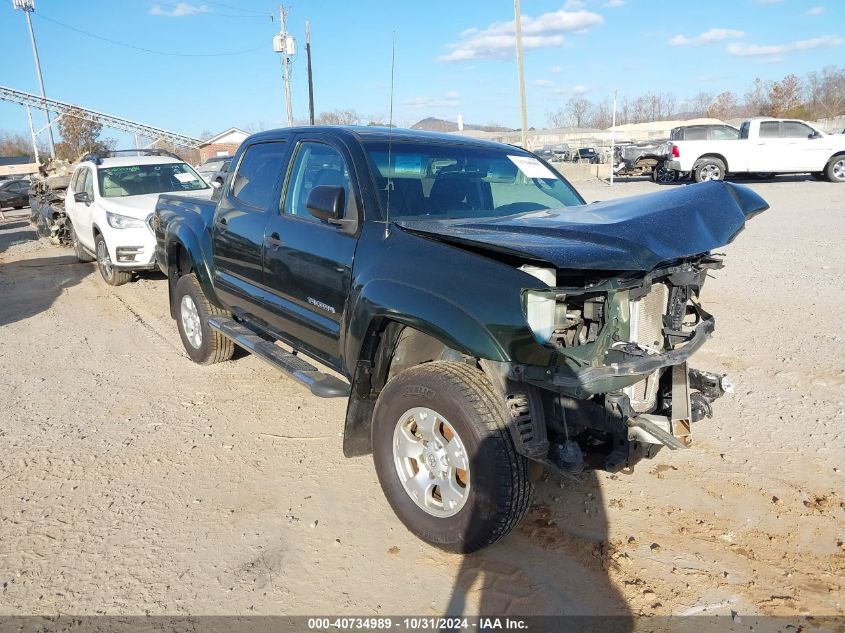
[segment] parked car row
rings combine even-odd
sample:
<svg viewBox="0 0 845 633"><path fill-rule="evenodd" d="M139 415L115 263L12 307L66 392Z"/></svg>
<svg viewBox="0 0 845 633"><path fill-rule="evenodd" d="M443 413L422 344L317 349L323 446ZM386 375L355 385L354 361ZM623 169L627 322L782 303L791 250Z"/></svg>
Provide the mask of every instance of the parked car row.
<svg viewBox="0 0 845 633"><path fill-rule="evenodd" d="M616 175L636 175L650 173L655 182L664 183L687 177L696 182L723 179L730 174L743 174L767 178L780 174L809 173L815 178L845 183L845 139L840 135L829 135L803 121L789 119L755 118L743 123L739 129L724 125L700 125L679 127L672 130L668 140L631 144L620 144L615 150L613 170Z"/></svg>
<svg viewBox="0 0 845 633"><path fill-rule="evenodd" d="M464 553L485 547L515 529L531 504L532 476L539 468L567 478L588 469L627 472L665 447L689 448L693 423L712 415L712 402L731 388L724 376L688 368L687 362L714 331L714 319L699 301L705 278L724 263L711 252L734 239L748 219L768 208L764 200L742 186L713 182L630 199L588 204L566 180L533 154L512 146L449 135L380 128L306 127L261 132L244 140L222 185L213 189L187 164L166 154L87 156L70 176L65 204L78 260L95 259L107 284L125 283L131 270L156 267L166 274L170 311L189 358L203 365L229 360L239 345L308 388L314 396L348 398L342 450L349 457L372 454L379 482L395 513L414 534L439 547Z"/></svg>

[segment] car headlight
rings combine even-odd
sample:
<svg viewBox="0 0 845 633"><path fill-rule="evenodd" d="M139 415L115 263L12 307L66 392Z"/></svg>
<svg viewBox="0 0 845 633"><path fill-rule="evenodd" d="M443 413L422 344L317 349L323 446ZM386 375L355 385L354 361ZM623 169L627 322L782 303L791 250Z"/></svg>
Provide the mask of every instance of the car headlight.
<svg viewBox="0 0 845 633"><path fill-rule="evenodd" d="M557 297L555 291L537 290L524 290L523 295L524 308L528 324L538 341L545 344L549 341L555 329ZM518 268L524 272L531 275L550 287L556 285L556 271L552 268L546 268L537 266L525 265Z"/></svg>
<svg viewBox="0 0 845 633"><path fill-rule="evenodd" d="M143 221L138 219L110 212L106 211L106 216L108 224L113 228L117 229L142 228L144 225Z"/></svg>

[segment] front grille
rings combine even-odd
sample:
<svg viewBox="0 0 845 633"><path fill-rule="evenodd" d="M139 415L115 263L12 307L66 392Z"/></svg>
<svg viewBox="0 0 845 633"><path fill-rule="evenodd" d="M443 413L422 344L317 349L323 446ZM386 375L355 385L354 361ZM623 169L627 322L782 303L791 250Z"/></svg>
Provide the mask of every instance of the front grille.
<svg viewBox="0 0 845 633"><path fill-rule="evenodd" d="M663 316L668 312L669 288L664 282L653 285L649 293L640 299L630 303L630 340L654 352L661 352L665 350L663 330ZM641 381L624 389L630 400L632 408L637 412L641 413L653 410L657 402L657 395L661 371L657 370Z"/></svg>

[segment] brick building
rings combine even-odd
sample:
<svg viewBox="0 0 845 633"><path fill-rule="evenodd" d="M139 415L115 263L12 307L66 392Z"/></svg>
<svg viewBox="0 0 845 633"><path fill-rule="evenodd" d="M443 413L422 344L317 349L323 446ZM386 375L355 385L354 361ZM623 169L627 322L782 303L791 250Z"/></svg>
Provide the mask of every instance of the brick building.
<svg viewBox="0 0 845 633"><path fill-rule="evenodd" d="M205 141L200 147L200 163L204 162L212 158L223 156L230 156L234 155L240 145L247 137L248 133L242 130L233 127Z"/></svg>

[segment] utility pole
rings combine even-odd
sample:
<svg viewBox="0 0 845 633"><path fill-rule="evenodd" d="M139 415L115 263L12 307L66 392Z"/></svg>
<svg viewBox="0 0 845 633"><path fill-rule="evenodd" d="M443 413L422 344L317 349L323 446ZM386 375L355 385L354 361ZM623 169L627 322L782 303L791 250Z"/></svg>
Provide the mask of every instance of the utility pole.
<svg viewBox="0 0 845 633"><path fill-rule="evenodd" d="M30 131L33 148L35 162L40 166L40 161L35 132L32 119L32 115L30 106L26 106L27 110Z"/></svg>
<svg viewBox="0 0 845 633"><path fill-rule="evenodd" d="M35 7L34 0L13 0L13 5L15 9L24 11L29 31L41 93L42 99L46 99L45 89L36 42L32 25L30 13L35 11ZM55 158L55 145L53 136L52 123L50 118L50 114L44 101L44 108L46 119L48 124L49 142L49 146L51 158Z"/></svg>
<svg viewBox="0 0 845 633"><path fill-rule="evenodd" d="M280 32L273 39L273 44L275 52L280 53L283 71L286 107L288 126L293 126L293 117L291 97L290 72L290 64L292 59L296 53L296 48L295 39L287 33L286 26L287 8L279 5L280 27Z"/></svg>
<svg viewBox="0 0 845 633"><path fill-rule="evenodd" d="M315 123L314 104L312 67L310 37L310 24L308 20L306 20L306 45L307 67L309 98L309 120L312 127Z"/></svg>
<svg viewBox="0 0 845 633"><path fill-rule="evenodd" d="M527 116L523 64L521 25L520 8L520 0L514 0L515 25L516 43L516 50L521 111L522 147L527 150Z"/></svg>
<svg viewBox="0 0 845 633"><path fill-rule="evenodd" d="M615 137L616 115L617 94L617 90L614 90L612 113L611 140L611 150L610 163L611 167L610 178L610 185L612 186L614 182L614 172L615 150Z"/></svg>

